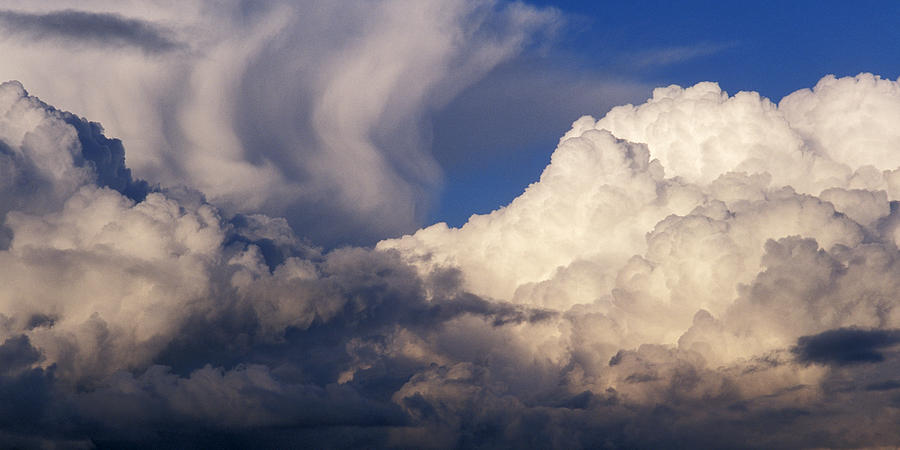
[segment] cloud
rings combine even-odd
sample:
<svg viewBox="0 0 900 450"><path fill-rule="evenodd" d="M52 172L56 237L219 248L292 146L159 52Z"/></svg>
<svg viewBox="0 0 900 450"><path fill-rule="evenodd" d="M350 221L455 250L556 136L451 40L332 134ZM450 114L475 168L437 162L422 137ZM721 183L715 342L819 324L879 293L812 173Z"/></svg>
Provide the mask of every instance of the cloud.
<svg viewBox="0 0 900 450"><path fill-rule="evenodd" d="M458 320L495 330L550 322L556 315L540 309L488 301L459 291L456 271L444 270L423 279L395 253L352 248L323 253L300 242L283 220L259 215L242 215L229 219L194 193L151 189L140 198L129 198L128 184L141 184L119 165L87 164L102 154L121 164L120 144L103 136L97 127L56 110L30 96L16 83L5 83L0 92L14 114L3 114L3 142L9 149L9 173L52 168L41 180L47 185L25 193L54 199L39 208L29 204L13 205L4 215L12 236L9 248L0 253L4 268L0 328L5 340L0 349L4 370L0 393L29 392L4 403L10 420L2 423L5 442L31 442L39 438L62 443L171 442L203 444L209 432L235 426L252 436L266 427L290 426L300 429L355 427L381 429L406 426L409 418L390 400L391 386L400 386L414 369L430 363L427 336ZM167 436L155 423L180 428L181 437ZM13 185L2 192L5 199L25 195ZM321 442L332 443L337 436L327 432Z"/></svg>
<svg viewBox="0 0 900 450"><path fill-rule="evenodd" d="M32 13L3 10L0 13L0 23L8 33L35 40L51 39L63 45L69 45L79 42L94 46L121 46L134 47L150 54L178 50L182 46L172 37L170 32L150 23L137 19L126 18L116 14L69 10L54 11L46 13Z"/></svg>
<svg viewBox="0 0 900 450"><path fill-rule="evenodd" d="M600 119L581 117L562 138L540 179L507 206L454 229L441 223L371 247L318 248L285 218L221 207L194 187L150 184L129 171L123 142L107 137L100 125L47 105L15 82L0 84L0 204L6 239L0 257L0 443L17 446L370 447L738 447L750 442L766 447L859 447L897 444L897 331L900 327L896 166L867 156L900 145L872 114L893 111L891 101L847 103L845 89L862 98L878 98L898 83L864 74L848 79L825 78L816 89L793 94L777 105L753 93L726 94L713 83L658 88L644 104L619 106ZM818 126L813 119L835 105L853 126L841 134ZM860 159L846 159L840 149L859 141L871 121L871 146L858 146ZM376 120L392 116L392 105L385 114L324 115L344 129L337 117ZM534 12L510 8L510 25Z"/></svg>
<svg viewBox="0 0 900 450"><path fill-rule="evenodd" d="M898 83L861 73L858 77L819 83L842 88L795 92L778 106L752 92L729 96L712 83L657 89L645 104L616 107L600 120L582 117L562 139L541 179L510 204L485 216L474 216L459 230L438 224L401 239L382 241L377 248L398 250L423 273L441 266L459 267L463 289L491 298L563 312L570 346L544 346L544 357L567 360L572 372L565 374L571 394L614 388L620 403L670 410L672 422L648 421L643 429L664 429L658 442L655 436L622 436L616 445L655 445L679 438L684 445L721 446L747 431L731 427L721 435L704 434L705 442L675 432L675 425L688 430L687 420L708 431L711 419L698 411L716 405L773 432L772 442L790 443L787 428L816 428L822 419L816 410L789 407L822 398L816 387L830 384L828 370L803 364L814 361L837 367L855 359L894 359L865 337L889 336L897 318L892 296L895 261L893 163L868 157L866 152L884 152L900 144L877 120L872 121L873 146L855 146L861 157L849 159L829 150L857 140L869 123L866 118L890 113L895 103L875 92L888 92ZM859 127L841 135L806 124L795 111L804 95L811 95L803 104L840 108L842 116ZM869 328L860 339L827 339L853 327ZM845 90L879 102L845 103L837 93ZM845 398L829 397L828 404L843 411ZM872 437L854 433L852 442L871 442ZM872 400L871 408L882 412L885 402ZM794 425L780 430L775 418ZM794 362L789 349L794 348L801 365Z"/></svg>
<svg viewBox="0 0 900 450"><path fill-rule="evenodd" d="M61 0L39 6L23 5L6 13L15 29L29 29L28 37L0 42L5 61L0 70L1 79L19 79L53 104L103 123L110 133L129 143L129 165L140 178L165 186L186 186L200 191L229 213L254 213L285 217L294 228L323 245L372 244L382 238L413 231L421 225L442 183L442 170L430 150L430 122L434 113L498 65L515 58L564 22L558 11L489 0L348 2L340 5L322 1L216 2L202 0L134 6L102 0L75 2ZM31 32L78 33L81 51L75 53L60 39L36 39ZM142 53L126 51L133 44L149 50ZM167 41L180 51L165 51ZM110 48L108 42L123 43L122 48ZM89 68L103 65L101 73Z"/></svg>
<svg viewBox="0 0 900 450"><path fill-rule="evenodd" d="M880 168L894 169L900 162L895 150L900 134L891 124L900 114L897 100L900 96L900 89L894 81L880 78L871 74L861 74L856 77L837 78L833 76L825 76L811 89L802 89L784 98L779 104L779 109L791 123L793 128L803 137L811 149L841 163L860 166L869 165ZM837 119L835 112L851 108L856 112L855 120L848 122Z"/></svg>
<svg viewBox="0 0 900 450"><path fill-rule="evenodd" d="M829 330L816 335L800 337L794 350L799 360L804 362L842 365L864 363L876 363L885 360L881 350L900 342L900 337L896 330L865 330L850 328L840 328L842 329Z"/></svg>

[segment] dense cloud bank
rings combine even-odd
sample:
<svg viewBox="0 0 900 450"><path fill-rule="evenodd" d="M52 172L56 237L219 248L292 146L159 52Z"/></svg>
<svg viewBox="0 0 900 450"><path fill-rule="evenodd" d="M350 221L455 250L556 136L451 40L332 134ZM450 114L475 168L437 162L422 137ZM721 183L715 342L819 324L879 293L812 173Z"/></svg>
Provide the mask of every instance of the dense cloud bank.
<svg viewBox="0 0 900 450"><path fill-rule="evenodd" d="M818 447L898 445L900 310L896 309L900 275L898 197L900 193L900 84L864 73L852 78L825 77L811 90L798 91L776 104L751 92L729 96L712 83L657 89L645 104L618 107L599 120L582 117L562 139L542 177L509 205L454 230L439 224L370 249L348 247L325 252L299 237L284 218L224 212L191 188L151 185L130 175L121 141L105 137L99 125L45 105L13 81L0 85L0 203L4 237L0 253L0 439L4 446L41 447L539 447Z"/></svg>

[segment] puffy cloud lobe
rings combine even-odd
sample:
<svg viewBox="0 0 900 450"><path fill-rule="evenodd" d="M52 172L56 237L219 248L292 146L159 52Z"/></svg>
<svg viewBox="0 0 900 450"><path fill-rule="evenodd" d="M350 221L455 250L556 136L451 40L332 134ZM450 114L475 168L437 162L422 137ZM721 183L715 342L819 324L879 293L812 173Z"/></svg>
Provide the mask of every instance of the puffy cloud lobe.
<svg viewBox="0 0 900 450"><path fill-rule="evenodd" d="M868 74L838 79L833 76L826 76L811 89L803 89L784 98L779 104L779 110L811 149L837 162L857 167L868 165L881 169L895 170L900 164L896 150L896 144L900 139L900 133L894 125L900 114L900 89L896 82ZM849 109L855 112L849 118L844 114Z"/></svg>
<svg viewBox="0 0 900 450"><path fill-rule="evenodd" d="M14 81L2 84L2 101L4 118L2 156L3 185L4 191L15 195L4 195L3 213L14 209L41 212L54 209L80 186L89 183L91 173L75 164L80 157L76 133L51 114L38 100L28 97L21 85Z"/></svg>
<svg viewBox="0 0 900 450"><path fill-rule="evenodd" d="M622 142L605 131L594 131L564 142L554 154L539 183L534 184L508 206L486 216L475 216L460 229L450 229L440 223L398 240L379 242L379 248L396 248L436 265L446 264L463 267L470 289L493 297L510 298L517 287L528 281L537 281L548 277L554 269L575 259L601 253L615 263L620 263L644 247L644 232L670 212L655 206L658 183L662 183L662 168L658 162L651 162L646 146ZM674 186L673 195L693 195ZM604 184L595 183L599 175L609 181ZM534 242L542 242L541 246L529 245Z"/></svg>
<svg viewBox="0 0 900 450"><path fill-rule="evenodd" d="M749 92L730 97L711 84L659 89L646 104L615 109L604 119L581 118L562 139L542 177L511 204L455 230L439 224L370 249L349 247L325 252L303 241L284 219L222 211L190 188L152 188L128 172L121 143L103 136L98 125L58 111L27 95L18 83L0 86L3 171L15 175L0 191L9 243L0 255L0 441L11 445L192 446L461 447L734 447L750 441L766 447L894 445L900 440L896 430L898 292L897 210L892 189L895 167L860 166L832 155L836 137L799 124L778 106ZM884 81L862 75L834 89L881 89ZM844 115L863 124L873 105L863 101L859 110L843 106ZM810 93L822 108L844 97L818 88Z"/></svg>
<svg viewBox="0 0 900 450"><path fill-rule="evenodd" d="M132 179L130 170L125 166L123 146L119 140L105 138L101 125L55 109L33 97L29 97L19 82L8 82L0 85L0 95L3 114L6 119L2 130L3 182L4 189L14 189L17 195L7 195L3 200L16 202L0 209L4 213L11 209L41 211L54 208L76 188L91 182L114 189L136 200L142 199L150 189L145 181ZM59 148L66 148L69 152L60 152ZM51 199L54 203L46 204Z"/></svg>

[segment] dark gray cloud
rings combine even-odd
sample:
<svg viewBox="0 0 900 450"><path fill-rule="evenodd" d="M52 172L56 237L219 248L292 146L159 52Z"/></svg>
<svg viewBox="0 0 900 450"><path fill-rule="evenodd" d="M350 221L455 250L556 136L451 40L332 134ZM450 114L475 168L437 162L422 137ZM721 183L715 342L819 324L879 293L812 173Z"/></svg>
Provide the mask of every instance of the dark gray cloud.
<svg viewBox="0 0 900 450"><path fill-rule="evenodd" d="M0 10L0 28L10 33L24 35L34 39L53 39L61 42L76 43L104 46L121 46L137 48L147 53L161 53L178 49L183 46L174 37L172 32L161 26L138 19L129 18L117 14L67 10L56 11L45 13L33 13L5 10Z"/></svg>
<svg viewBox="0 0 900 450"><path fill-rule="evenodd" d="M801 362L810 363L844 365L866 363L876 363L884 360L883 350L900 343L900 330L894 330L878 329L868 330L853 328L840 328L826 331L815 335L800 337L793 351Z"/></svg>
<svg viewBox="0 0 900 450"><path fill-rule="evenodd" d="M99 379L85 380L73 391L63 383L58 386L51 372L27 368L42 357L24 335L7 340L0 348L0 361L17 375L0 380L0 397L9 400L0 409L1 429L21 438L40 436L62 443L62 438L89 441L104 447L146 445L207 446L237 448L253 444L272 448L304 442L331 447L390 446L389 430L409 427L419 420L406 410L416 410L415 398L403 401L406 411L392 401L392 394L417 373L429 368L389 349L399 329L408 330L428 342L443 332L445 325L465 316L499 328L546 320L555 314L521 306L487 301L461 291L452 276L440 273L424 281L393 252L350 249L321 256L318 263L323 277L296 285L299 302L308 294L342 306L333 317L317 316L309 325L289 327L281 338L275 340L263 333L262 317L247 307L250 300L226 289L215 292L217 311L194 315L183 323L175 340L154 358L154 364L131 371L120 371ZM334 383L343 370L359 367L352 380L341 384ZM428 300L424 290L431 288L441 291L443 296ZM458 353L452 360L464 358L465 348L449 349ZM252 245L235 239L231 245L245 247ZM52 416L50 410L64 410L63 417ZM421 419L445 421L447 417L427 417ZM45 320L38 326L53 326Z"/></svg>
<svg viewBox="0 0 900 450"><path fill-rule="evenodd" d="M100 186L116 190L134 201L142 201L151 190L148 182L132 177L131 170L125 165L125 152L122 143L119 139L110 139L103 135L103 127L98 123L89 121L67 112L59 112L62 119L68 124L74 127L77 132L83 160L83 164L91 168L97 177L96 183Z"/></svg>
<svg viewBox="0 0 900 450"><path fill-rule="evenodd" d="M900 381L896 380L888 380L869 384L865 386L865 389L869 391L887 391L894 390L900 388Z"/></svg>

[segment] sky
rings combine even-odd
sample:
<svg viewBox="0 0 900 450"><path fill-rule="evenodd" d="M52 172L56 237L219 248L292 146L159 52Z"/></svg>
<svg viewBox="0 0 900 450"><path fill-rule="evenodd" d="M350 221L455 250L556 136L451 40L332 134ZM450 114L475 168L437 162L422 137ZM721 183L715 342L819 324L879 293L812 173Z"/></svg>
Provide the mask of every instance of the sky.
<svg viewBox="0 0 900 450"><path fill-rule="evenodd" d="M900 302L900 80L898 4L817 2L598 2L467 0L0 1L0 448L740 448L879 447L900 445Z"/></svg>

